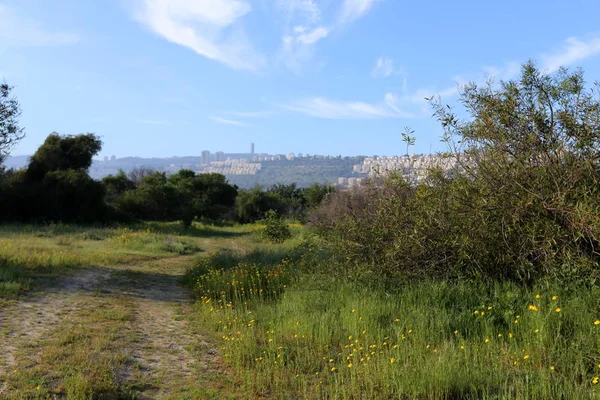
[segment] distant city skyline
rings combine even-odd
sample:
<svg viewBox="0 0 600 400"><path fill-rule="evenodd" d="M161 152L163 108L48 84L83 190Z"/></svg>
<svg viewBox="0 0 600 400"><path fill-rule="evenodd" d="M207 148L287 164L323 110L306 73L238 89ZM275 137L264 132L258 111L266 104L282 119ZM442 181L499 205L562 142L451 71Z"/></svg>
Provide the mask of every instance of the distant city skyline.
<svg viewBox="0 0 600 400"><path fill-rule="evenodd" d="M144 158L196 154L206 150L246 154L254 141L257 152L270 154L309 153L352 155L403 155L402 130L409 125L416 133L415 153L429 153L445 149L440 141L441 127L424 97L435 95L450 105L458 105L458 87L468 81L485 82L486 78L506 79L518 77L520 65L533 58L544 72L554 72L561 66L584 68L589 83L600 79L600 33L597 20L600 4L597 0L562 1L444 2L401 2L390 0L216 0L108 0L100 2L73 0L0 0L0 78L11 85L23 108L22 123L28 135L13 151L13 155L32 154L53 130L62 134L97 133L105 144L100 156L133 154Z"/></svg>

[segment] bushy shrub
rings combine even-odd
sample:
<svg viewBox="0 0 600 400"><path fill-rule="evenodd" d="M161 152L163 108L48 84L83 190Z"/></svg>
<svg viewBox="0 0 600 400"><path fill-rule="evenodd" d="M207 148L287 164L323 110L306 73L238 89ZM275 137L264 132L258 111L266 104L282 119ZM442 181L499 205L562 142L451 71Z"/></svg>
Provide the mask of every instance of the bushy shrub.
<svg viewBox="0 0 600 400"><path fill-rule="evenodd" d="M593 92L586 90L581 72L570 73L564 69L551 76L543 75L530 63L524 66L520 80L481 87L471 83L462 89L462 101L471 119L461 120L451 109L438 103L433 103L436 114L445 130L444 140L450 145L447 156L455 158L457 167L452 171L431 170L427 180L415 187L394 176L371 183L357 191L332 195L311 218L313 223L338 243L340 261L369 273L386 276L450 278L466 275L486 279L509 279L526 283L544 277L597 279L600 253L600 105Z"/></svg>
<svg viewBox="0 0 600 400"><path fill-rule="evenodd" d="M273 210L270 210L265 213L265 218L263 222L265 226L264 230L262 232L263 237L273 243L281 243L290 238L291 238L291 232L286 222Z"/></svg>
<svg viewBox="0 0 600 400"><path fill-rule="evenodd" d="M275 193L265 191L260 187L258 186L249 190L241 190L238 195L235 202L236 218L240 223L247 223L254 222L261 219L268 210L276 210L280 211L282 208L282 203L280 197Z"/></svg>

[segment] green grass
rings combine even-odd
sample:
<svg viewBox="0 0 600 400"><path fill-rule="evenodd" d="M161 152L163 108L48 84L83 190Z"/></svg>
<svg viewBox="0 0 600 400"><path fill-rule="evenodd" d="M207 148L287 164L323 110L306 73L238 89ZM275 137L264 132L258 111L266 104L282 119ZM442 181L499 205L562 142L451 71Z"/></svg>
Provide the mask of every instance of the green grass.
<svg viewBox="0 0 600 400"><path fill-rule="evenodd" d="M195 335L208 336L218 347L226 368L236 375L226 384L221 377L199 376L198 383L147 382L121 350L142 340L131 327L135 302L106 292L80 294L67 319L50 331L42 340L16 350L18 368L2 379L11 389L12 398L87 398L91 397L134 398L146 388L171 384L172 398L449 399L591 399L600 397L600 287L567 286L556 282L527 288L508 283L424 282L392 288L369 282L358 282L332 274L318 242L304 241L301 227L293 226L294 238L276 246L261 240L260 226L207 226L198 224L186 231L178 224L146 224L126 227L0 226L0 298L18 301L21 292L40 291L55 277L93 266L112 272L105 284L112 287L151 287L169 279L174 281L190 266L182 281L193 289L198 300L188 317ZM201 360L208 344L201 342L192 353ZM131 372L127 381L120 375L124 369Z"/></svg>
<svg viewBox="0 0 600 400"><path fill-rule="evenodd" d="M82 298L80 302L82 308L75 313L64 317L62 322L53 329L43 340L31 342L28 347L20 348L16 358L21 366L0 381L5 381L11 388L8 398L13 399L30 398L34 399L57 398L52 396L58 396L70 399L109 398L132 399L136 397L136 387L124 387L118 379L117 372L124 369L128 359L122 351L134 334L129 325L133 311L130 304L122 300L106 298L88 301Z"/></svg>
<svg viewBox="0 0 600 400"><path fill-rule="evenodd" d="M600 396L597 385L600 374L600 288L565 288L558 284L549 284L536 288L526 288L511 284L451 283L425 282L391 290L334 278L323 272L307 272L306 258L297 254L295 258L276 267L296 271L302 270L278 298L248 297L245 302L218 301L204 290L208 280L228 293L232 286L243 287L238 267L235 273L215 275L210 269L196 285L200 300L196 306L196 323L212 328L214 340L218 340L227 362L239 373L249 391L258 397L350 399L376 398L427 399L591 399ZM223 258L229 258L236 266L243 254L236 259L231 254L217 256L213 261L224 271ZM219 292L212 287L210 293Z"/></svg>
<svg viewBox="0 0 600 400"><path fill-rule="evenodd" d="M212 250L223 241L246 241L250 232L240 227L230 227L222 228L195 224L189 229L184 229L181 224L169 223L145 223L123 227L103 227L67 225L0 225L0 302L15 298L21 293L28 291L35 287L35 281L43 281L49 277L64 274L77 268L132 264L179 255L188 255Z"/></svg>
<svg viewBox="0 0 600 400"><path fill-rule="evenodd" d="M160 311L170 307L168 289L174 289L185 270L204 254L230 248L242 250L258 244L257 226L226 226L220 227L195 224L186 231L180 224L162 223L146 223L136 225L109 227L62 225L0 225L0 312L6 319L0 330L0 343L6 339L8 359L0 361L0 385L0 397L12 399L30 398L35 399L59 398L78 399L102 398L135 399L142 393L163 394L172 399L215 398L236 398L235 381L206 360L208 351L219 365L219 359L212 346L202 339L203 330L177 332L183 336L197 335L199 342L198 348L189 349L189 354L197 359L197 376L191 381L175 377L169 369L151 372L157 379L152 381L137 359L131 357L132 349L145 349L152 340L146 336L145 323L140 316L141 298L151 302L148 306ZM63 286L63 282L72 282L82 269L102 277L97 283L81 281L90 285L74 289ZM57 307L37 307L35 303L41 299ZM167 354L158 352L148 355L153 360L159 360ZM182 321L189 307L182 307ZM158 365L179 368L166 362Z"/></svg>

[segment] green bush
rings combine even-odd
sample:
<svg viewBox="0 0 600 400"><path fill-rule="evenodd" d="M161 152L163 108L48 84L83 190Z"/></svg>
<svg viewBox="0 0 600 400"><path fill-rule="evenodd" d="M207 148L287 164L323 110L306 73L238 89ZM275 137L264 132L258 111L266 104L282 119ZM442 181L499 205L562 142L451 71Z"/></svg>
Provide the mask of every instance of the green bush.
<svg viewBox="0 0 600 400"><path fill-rule="evenodd" d="M462 89L462 100L470 119L459 118L449 107L433 102L434 109L445 131L444 138L449 147L448 157L454 161L455 167L449 170L432 170L424 182L415 187L394 175L368 184L359 190L331 195L309 220L337 244L339 264L358 270L362 274L413 279L431 277L439 279L463 277L486 279L506 279L529 283L541 278L584 279L591 283L597 281L600 255L600 103L591 91L586 90L582 73L562 70L551 76L541 74L533 64L525 64L520 80L481 87L471 83Z"/></svg>
<svg viewBox="0 0 600 400"><path fill-rule="evenodd" d="M265 218L263 222L265 224L265 228L262 232L263 237L273 243L281 243L288 239L292 236L289 228L285 221L273 210L270 210L265 213Z"/></svg>

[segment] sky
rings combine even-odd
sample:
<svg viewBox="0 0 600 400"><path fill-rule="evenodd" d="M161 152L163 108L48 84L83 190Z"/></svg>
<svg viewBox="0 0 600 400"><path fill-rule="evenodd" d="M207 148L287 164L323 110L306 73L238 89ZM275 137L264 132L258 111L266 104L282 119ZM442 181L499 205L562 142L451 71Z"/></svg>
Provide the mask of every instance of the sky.
<svg viewBox="0 0 600 400"><path fill-rule="evenodd" d="M28 136L13 150L12 155L32 154L50 132L72 134L94 132L105 142L100 156L162 157L200 155L201 151L248 152L253 141L257 152L273 154L302 153L307 154L391 156L406 152L400 135L407 126L415 132L416 143L410 152L427 153L445 150L440 140L441 129L424 97L437 96L445 103L458 107L460 85L470 81L482 83L488 78L503 80L517 78L521 64L532 58L544 72L551 73L561 67L582 67L589 82L600 80L600 3L596 0L413 1L385 0L0 0L0 78L13 86L23 111L21 122Z"/></svg>

